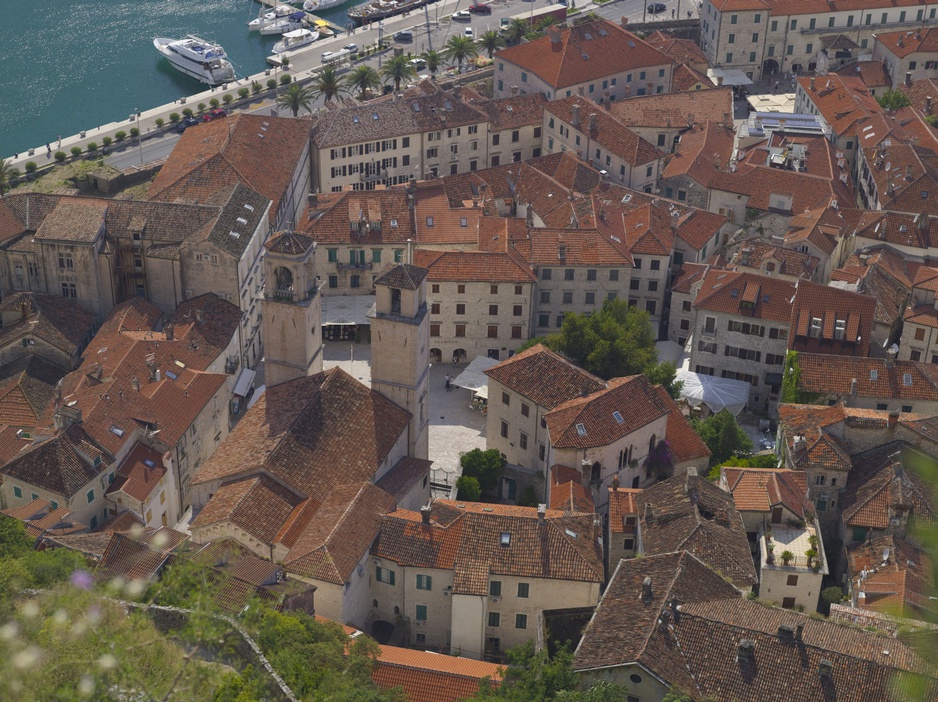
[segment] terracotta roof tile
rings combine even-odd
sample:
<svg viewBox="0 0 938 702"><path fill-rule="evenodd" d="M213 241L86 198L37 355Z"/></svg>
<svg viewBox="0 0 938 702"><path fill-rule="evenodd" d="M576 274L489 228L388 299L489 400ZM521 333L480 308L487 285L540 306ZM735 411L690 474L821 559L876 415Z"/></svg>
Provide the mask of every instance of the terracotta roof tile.
<svg viewBox="0 0 938 702"><path fill-rule="evenodd" d="M892 83L891 79L885 67L881 61L867 60L869 61L858 61L848 65L835 72L839 75L844 76L854 76L859 78L867 88L871 88L890 87Z"/></svg>
<svg viewBox="0 0 938 702"><path fill-rule="evenodd" d="M571 399L579 397L584 393L595 392L605 387L604 381L586 372L542 345L538 344L485 371L486 375L549 410ZM551 383L544 383L543 378L551 378Z"/></svg>
<svg viewBox="0 0 938 702"><path fill-rule="evenodd" d="M637 524L626 524L625 519L630 516L635 517L636 521L639 509L637 498L641 490L630 488L615 488L609 487L609 528L612 533L637 533Z"/></svg>
<svg viewBox="0 0 938 702"><path fill-rule="evenodd" d="M96 323L95 314L73 300L57 295L29 292L15 292L5 296L0 306L1 312L20 312L23 318L19 321L5 324L0 332L0 343L6 344L17 338L28 335L42 339L70 354L82 349L88 341Z"/></svg>
<svg viewBox="0 0 938 702"><path fill-rule="evenodd" d="M813 511L811 503L807 496L806 472L785 469L767 468L763 469L751 468L735 468L726 466L723 470L729 489L733 496L736 508L740 511L770 512L775 505L782 505L803 519L809 518Z"/></svg>
<svg viewBox="0 0 938 702"><path fill-rule="evenodd" d="M792 282L776 278L748 273L727 271L717 269L709 271L704 279L694 303L696 309L713 311L765 320L780 322L789 322L791 309L791 300L797 290ZM758 299L753 307L749 308L743 304L742 295L745 288L753 285L759 287Z"/></svg>
<svg viewBox="0 0 938 702"><path fill-rule="evenodd" d="M696 70L683 64L676 67L673 72L671 87L672 91L676 92L692 90L698 85L703 86L696 91L701 91L710 89L714 87L713 83L707 76Z"/></svg>
<svg viewBox="0 0 938 702"><path fill-rule="evenodd" d="M423 282L428 277L428 270L419 266L403 263L390 263L384 269L375 280L375 285L383 285L389 287L410 290L417 290Z"/></svg>
<svg viewBox="0 0 938 702"><path fill-rule="evenodd" d="M708 65L708 60L706 54L693 40L678 38L669 33L661 31L654 31L644 39L650 45L670 57L677 63L690 65L697 64Z"/></svg>
<svg viewBox="0 0 938 702"><path fill-rule="evenodd" d="M382 645L371 678L377 686L383 689L401 688L408 702L457 702L477 695L481 680L490 679L493 688L498 688L505 668L496 664L428 652Z"/></svg>
<svg viewBox="0 0 938 702"><path fill-rule="evenodd" d="M474 106L486 112L490 121L490 130L499 131L533 125L538 126L542 124L544 109L547 104L547 99L543 93L538 92L477 102Z"/></svg>
<svg viewBox="0 0 938 702"><path fill-rule="evenodd" d="M708 264L684 262L678 268L673 275L671 288L672 292L684 293L689 294L693 284L704 277L709 270Z"/></svg>
<svg viewBox="0 0 938 702"><path fill-rule="evenodd" d="M732 127L727 121L733 113L733 90L728 87L704 91L676 92L634 97L613 101L609 107L610 113L626 126L643 127L674 128L710 121L715 124L727 122L726 126Z"/></svg>
<svg viewBox="0 0 938 702"><path fill-rule="evenodd" d="M852 382L856 380L856 395L863 397L892 398L906 400L919 400L938 401L938 369L932 364L908 361L894 361L891 365L884 359L846 357L822 354L800 353L797 359L801 370L800 386L805 392L847 397L853 394Z"/></svg>
<svg viewBox="0 0 938 702"><path fill-rule="evenodd" d="M595 511L592 495L581 483L579 473L571 479L563 479L558 482L556 473L552 468L552 484L550 490L550 502L548 506L552 510L556 510L573 513L591 513Z"/></svg>
<svg viewBox="0 0 938 702"><path fill-rule="evenodd" d="M389 244L406 244L407 240L415 237L413 214L409 207L407 190L402 187L385 190L343 192L336 197L317 195L317 201L309 206L306 216L302 218L302 230L311 236L319 245L336 244L374 245Z"/></svg>
<svg viewBox="0 0 938 702"><path fill-rule="evenodd" d="M595 20L561 31L559 44L556 50L547 36L497 52L498 59L511 62L536 74L555 89L563 88L637 68L672 65L672 59L615 23L605 20Z"/></svg>
<svg viewBox="0 0 938 702"><path fill-rule="evenodd" d="M415 264L426 268L428 272L427 279L432 282L445 281L457 281L505 283L531 283L536 281L536 277L530 266L526 266L516 258L506 253L493 253L477 251L449 251L443 252L417 249L414 253Z"/></svg>
<svg viewBox="0 0 938 702"><path fill-rule="evenodd" d="M446 194L445 185L434 185L417 188L415 194L414 219L418 244L447 244L476 243L478 236L478 221L482 213L482 209L474 206L453 207Z"/></svg>
<svg viewBox="0 0 938 702"><path fill-rule="evenodd" d="M113 457L98 447L90 436L80 426L74 425L50 438L37 438L16 457L1 468L0 473L9 478L42 488L54 494L70 498L81 490L113 461ZM95 466L93 462L96 457L101 458L99 465Z"/></svg>
<svg viewBox="0 0 938 702"><path fill-rule="evenodd" d="M870 94L859 77L831 74L813 79L814 88L811 87L812 79L806 75L797 79L801 90L816 106L819 113L828 122L837 136L857 137L859 148L874 146L888 136L890 131L884 117L882 108Z"/></svg>
<svg viewBox="0 0 938 702"><path fill-rule="evenodd" d="M301 255L314 246L314 240L311 236L291 231L282 231L273 235L264 245L265 249L271 252L293 256Z"/></svg>
<svg viewBox="0 0 938 702"><path fill-rule="evenodd" d="M937 594L932 559L924 550L895 534L889 535L875 535L870 540L848 546L848 575L853 581L853 590L857 595L857 604L861 609L920 619L937 612L934 598Z"/></svg>
<svg viewBox="0 0 938 702"><path fill-rule="evenodd" d="M374 484L398 500L404 498L417 483L428 476L433 461L406 456L400 459Z"/></svg>
<svg viewBox="0 0 938 702"><path fill-rule="evenodd" d="M867 356L872 338L872 328L876 304L874 298L865 295L801 280L791 305L789 348L799 351L826 353L855 356ZM821 320L820 332L816 333L811 330L817 319Z"/></svg>
<svg viewBox="0 0 938 702"><path fill-rule="evenodd" d="M659 158L663 155L657 148L631 130L622 122L591 100L581 96L569 96L550 102L545 109L549 113L563 121L572 124L574 117L574 107L578 105L580 125L573 128L589 135L593 141L633 166L643 165ZM595 116L595 129L589 128Z"/></svg>
<svg viewBox="0 0 938 702"><path fill-rule="evenodd" d="M288 489L263 474L223 484L216 490L211 498L192 523L192 528L196 529L226 522L230 522L242 529L263 543L272 543L283 524L301 499Z"/></svg>
<svg viewBox="0 0 938 702"><path fill-rule="evenodd" d="M112 533L111 538L96 569L94 578L98 583L117 578L121 578L127 581L148 581L154 579L170 557L169 551L154 546L121 533Z"/></svg>
<svg viewBox="0 0 938 702"><path fill-rule="evenodd" d="M118 492L123 492L135 500L145 502L150 499L150 494L167 472L162 460L162 454L138 442L117 469L114 482L108 487L106 494L111 495Z"/></svg>
<svg viewBox="0 0 938 702"><path fill-rule="evenodd" d="M39 427L43 424L42 420L56 395L57 385L66 374L62 369L40 356L30 355L4 365L0 370L0 424L26 429Z"/></svg>
<svg viewBox="0 0 938 702"><path fill-rule="evenodd" d="M93 198L84 199L74 198L66 198L61 200L51 213L46 217L36 231L35 238L39 240L89 243L98 239L105 227L105 219L108 209L108 200Z"/></svg>
<svg viewBox="0 0 938 702"><path fill-rule="evenodd" d="M899 58L904 58L914 53L933 53L938 52L938 32L931 28L924 28L911 31L876 32L876 41L884 48Z"/></svg>

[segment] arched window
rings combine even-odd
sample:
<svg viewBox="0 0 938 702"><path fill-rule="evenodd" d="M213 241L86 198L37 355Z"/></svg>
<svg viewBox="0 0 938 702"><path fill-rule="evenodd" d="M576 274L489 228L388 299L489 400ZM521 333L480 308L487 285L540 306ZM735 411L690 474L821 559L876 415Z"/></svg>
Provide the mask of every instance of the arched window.
<svg viewBox="0 0 938 702"><path fill-rule="evenodd" d="M648 452L650 455L654 450L657 444L656 437L653 433L649 441L649 445Z"/></svg>
<svg viewBox="0 0 938 702"><path fill-rule="evenodd" d="M601 479L601 464L598 462L594 462L591 469L591 481L597 481Z"/></svg>
<svg viewBox="0 0 938 702"><path fill-rule="evenodd" d="M292 290L293 282L293 274L288 268L281 266L276 268L275 273L275 282L277 290L287 291Z"/></svg>

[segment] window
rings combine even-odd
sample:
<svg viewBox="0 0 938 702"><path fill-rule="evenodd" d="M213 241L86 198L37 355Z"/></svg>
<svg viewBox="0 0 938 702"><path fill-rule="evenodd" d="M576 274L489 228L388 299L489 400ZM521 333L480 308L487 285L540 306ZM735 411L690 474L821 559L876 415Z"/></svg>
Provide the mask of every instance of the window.
<svg viewBox="0 0 938 702"><path fill-rule="evenodd" d="M391 585L395 585L395 571L380 566L376 566L376 581L379 582Z"/></svg>
<svg viewBox="0 0 938 702"><path fill-rule="evenodd" d="M634 268L639 271L642 267L642 259L638 258L634 258L636 259L633 259L634 264Z"/></svg>
<svg viewBox="0 0 938 702"><path fill-rule="evenodd" d="M496 612L488 612L488 627L499 627L500 623L500 613Z"/></svg>
<svg viewBox="0 0 938 702"><path fill-rule="evenodd" d="M498 338L498 325L487 325L487 338Z"/></svg>
<svg viewBox="0 0 938 702"><path fill-rule="evenodd" d="M501 596L502 585L501 581L490 581L489 594L491 596Z"/></svg>
<svg viewBox="0 0 938 702"><path fill-rule="evenodd" d="M333 288L333 289L338 287L338 277L335 275L328 275L328 284L329 288Z"/></svg>
<svg viewBox="0 0 938 702"><path fill-rule="evenodd" d="M787 586L797 586L798 584L798 575L788 575L787 578Z"/></svg>
<svg viewBox="0 0 938 702"><path fill-rule="evenodd" d="M574 269L569 269L569 268L564 270L564 281L570 281L574 280L575 273Z"/></svg>
<svg viewBox="0 0 938 702"><path fill-rule="evenodd" d="M759 34L757 33L753 33L752 36L752 43L758 43L759 39Z"/></svg>
<svg viewBox="0 0 938 702"><path fill-rule="evenodd" d="M72 269L74 266L74 262L72 257L64 254L58 254L58 268Z"/></svg>
<svg viewBox="0 0 938 702"><path fill-rule="evenodd" d="M21 488L17 486L14 486L13 489L14 496L17 498L22 498L23 494Z"/></svg>
<svg viewBox="0 0 938 702"><path fill-rule="evenodd" d="M738 15L734 14L730 16L730 24L735 26L738 22Z"/></svg>
<svg viewBox="0 0 938 702"><path fill-rule="evenodd" d="M548 268L544 268L541 272L541 280L552 280L552 269Z"/></svg>
<svg viewBox="0 0 938 702"><path fill-rule="evenodd" d="M490 303L488 312L490 316L497 316L498 314L498 305L496 304L491 304Z"/></svg>
<svg viewBox="0 0 938 702"><path fill-rule="evenodd" d="M538 327L549 327L549 314L538 314Z"/></svg>
<svg viewBox="0 0 938 702"><path fill-rule="evenodd" d="M609 272L609 282L617 282L619 279L619 269L611 269Z"/></svg>
<svg viewBox="0 0 938 702"><path fill-rule="evenodd" d="M729 51L726 55L725 62L728 63L732 63L733 59L733 53Z"/></svg>
<svg viewBox="0 0 938 702"><path fill-rule="evenodd" d="M774 19L771 23L771 30L772 32L776 32L778 27L778 21Z"/></svg>
<svg viewBox="0 0 938 702"><path fill-rule="evenodd" d="M527 435L523 433L519 433L519 445L522 450L527 450L528 446L528 439Z"/></svg>
<svg viewBox="0 0 938 702"><path fill-rule="evenodd" d="M656 313L656 301L646 301L645 307L646 311L653 315Z"/></svg>
<svg viewBox="0 0 938 702"><path fill-rule="evenodd" d="M903 405L901 409L902 413L911 413L912 411L912 406L908 405Z"/></svg>
<svg viewBox="0 0 938 702"><path fill-rule="evenodd" d="M441 310L441 304L439 303L431 303L431 314L438 315L440 314Z"/></svg>
<svg viewBox="0 0 938 702"><path fill-rule="evenodd" d="M500 143L500 135L498 134L493 134L492 141L492 145L497 147Z"/></svg>
<svg viewBox="0 0 938 702"><path fill-rule="evenodd" d="M64 297L77 298L77 288L75 283L62 283L61 286L62 290L62 294Z"/></svg>
<svg viewBox="0 0 938 702"><path fill-rule="evenodd" d="M427 605L416 605L415 607L416 621L427 621Z"/></svg>
<svg viewBox="0 0 938 702"><path fill-rule="evenodd" d="M623 544L623 548L626 550L633 550L634 548L634 539L632 538L626 538Z"/></svg>
<svg viewBox="0 0 938 702"><path fill-rule="evenodd" d="M706 317L704 327L704 333L711 334L715 332L716 319L711 317Z"/></svg>
<svg viewBox="0 0 938 702"><path fill-rule="evenodd" d="M561 328L563 323L564 315L561 314L556 316L556 326L557 328Z"/></svg>
<svg viewBox="0 0 938 702"><path fill-rule="evenodd" d="M914 339L919 341L924 340L925 336L925 329L921 327L915 329Z"/></svg>
<svg viewBox="0 0 938 702"><path fill-rule="evenodd" d="M530 413L530 409L528 404L522 402L521 405L521 412L522 416L527 417L528 417Z"/></svg>
<svg viewBox="0 0 938 702"><path fill-rule="evenodd" d="M652 280L653 281L648 281L648 291L653 292L657 291L658 285L658 281Z"/></svg>
<svg viewBox="0 0 938 702"><path fill-rule="evenodd" d="M95 493L93 488L87 492L86 497L87 501L89 504L93 502L95 497Z"/></svg>
<svg viewBox="0 0 938 702"><path fill-rule="evenodd" d="M595 292L585 292L585 304L590 305L595 305Z"/></svg>
<svg viewBox="0 0 938 702"><path fill-rule="evenodd" d="M512 309L513 310L512 315L518 317L523 316L523 306L521 305L514 305Z"/></svg>
<svg viewBox="0 0 938 702"><path fill-rule="evenodd" d="M418 574L416 577L416 586L418 590L424 590L428 591L432 590L432 577L427 575Z"/></svg>
<svg viewBox="0 0 938 702"><path fill-rule="evenodd" d="M550 291L546 290L542 290L540 293L540 300L541 304L550 304Z"/></svg>
<svg viewBox="0 0 938 702"><path fill-rule="evenodd" d="M502 421L501 423L501 427L500 434L502 438L507 438L508 436L508 425L506 422Z"/></svg>
<svg viewBox="0 0 938 702"><path fill-rule="evenodd" d="M511 405L510 404L510 395L506 392L502 392L502 403L507 406Z"/></svg>
<svg viewBox="0 0 938 702"><path fill-rule="evenodd" d="M456 306L456 314L459 315L465 315L466 311L466 305L463 303L457 303Z"/></svg>
<svg viewBox="0 0 938 702"><path fill-rule="evenodd" d="M465 294L466 292L466 288L465 284L458 284L457 287L457 293L460 294Z"/></svg>
<svg viewBox="0 0 938 702"><path fill-rule="evenodd" d="M350 288L360 288L360 275L351 275L350 278Z"/></svg>
<svg viewBox="0 0 938 702"><path fill-rule="evenodd" d="M439 337L441 330L441 325L438 323L430 323L430 337Z"/></svg>
<svg viewBox="0 0 938 702"><path fill-rule="evenodd" d="M728 43L731 44L735 43L735 34L731 32L728 36Z"/></svg>
<svg viewBox="0 0 938 702"><path fill-rule="evenodd" d="M573 291L564 291L562 294L562 300L563 304L572 304L573 300Z"/></svg>
<svg viewBox="0 0 938 702"><path fill-rule="evenodd" d="M515 627L518 629L526 629L527 623L527 614L516 614L516 618Z"/></svg>
<svg viewBox="0 0 938 702"><path fill-rule="evenodd" d="M517 596L520 598L529 598L529 583L518 583L517 590Z"/></svg>
<svg viewBox="0 0 938 702"><path fill-rule="evenodd" d="M466 324L455 324L455 336L461 338L466 336Z"/></svg>
<svg viewBox="0 0 938 702"><path fill-rule="evenodd" d="M440 293L440 285L438 284L432 284L431 287L431 292L434 293Z"/></svg>
<svg viewBox="0 0 938 702"><path fill-rule="evenodd" d="M511 339L519 339L523 338L522 335L522 327L519 325L515 325L511 327Z"/></svg>
<svg viewBox="0 0 938 702"><path fill-rule="evenodd" d="M753 18L753 23L756 24L760 24L761 22L761 15L760 13L756 13Z"/></svg>

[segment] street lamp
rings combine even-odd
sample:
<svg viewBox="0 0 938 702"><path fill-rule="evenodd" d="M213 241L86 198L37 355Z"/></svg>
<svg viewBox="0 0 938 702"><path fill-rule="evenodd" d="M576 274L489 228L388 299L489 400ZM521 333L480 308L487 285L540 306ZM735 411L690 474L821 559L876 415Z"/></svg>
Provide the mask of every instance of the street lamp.
<svg viewBox="0 0 938 702"><path fill-rule="evenodd" d="M140 111L135 106L134 110L135 116L135 120L137 132L138 148L140 160L140 165L143 166L142 139L142 134L140 130Z"/></svg>

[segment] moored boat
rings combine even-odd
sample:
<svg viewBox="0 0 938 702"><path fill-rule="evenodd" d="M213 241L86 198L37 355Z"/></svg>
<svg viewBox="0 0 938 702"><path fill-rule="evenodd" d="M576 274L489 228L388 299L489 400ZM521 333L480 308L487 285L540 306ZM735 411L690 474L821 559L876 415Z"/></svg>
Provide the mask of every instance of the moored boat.
<svg viewBox="0 0 938 702"><path fill-rule="evenodd" d="M295 8L288 5L278 5L272 9L264 12L256 18L248 22L248 27L249 31L261 31L265 25L284 17L287 17L296 12Z"/></svg>
<svg viewBox="0 0 938 702"><path fill-rule="evenodd" d="M303 9L308 12L321 12L343 4L347 0L304 0Z"/></svg>
<svg viewBox="0 0 938 702"><path fill-rule="evenodd" d="M183 39L157 38L153 40L154 47L179 71L209 85L216 85L234 80L235 74L233 66L227 59L227 55L221 45L190 35Z"/></svg>
<svg viewBox="0 0 938 702"><path fill-rule="evenodd" d="M306 13L301 11L297 11L287 16L278 18L266 24L260 30L260 34L265 35L284 34L288 32L306 27Z"/></svg>
<svg viewBox="0 0 938 702"><path fill-rule="evenodd" d="M288 51L294 50L310 44L316 41L320 35L318 31L303 28L289 32L284 34L281 41L276 43L273 48L274 54L278 54Z"/></svg>
<svg viewBox="0 0 938 702"><path fill-rule="evenodd" d="M348 10L349 19L359 25L365 24L401 14L418 9L436 0L373 0L373 1Z"/></svg>

